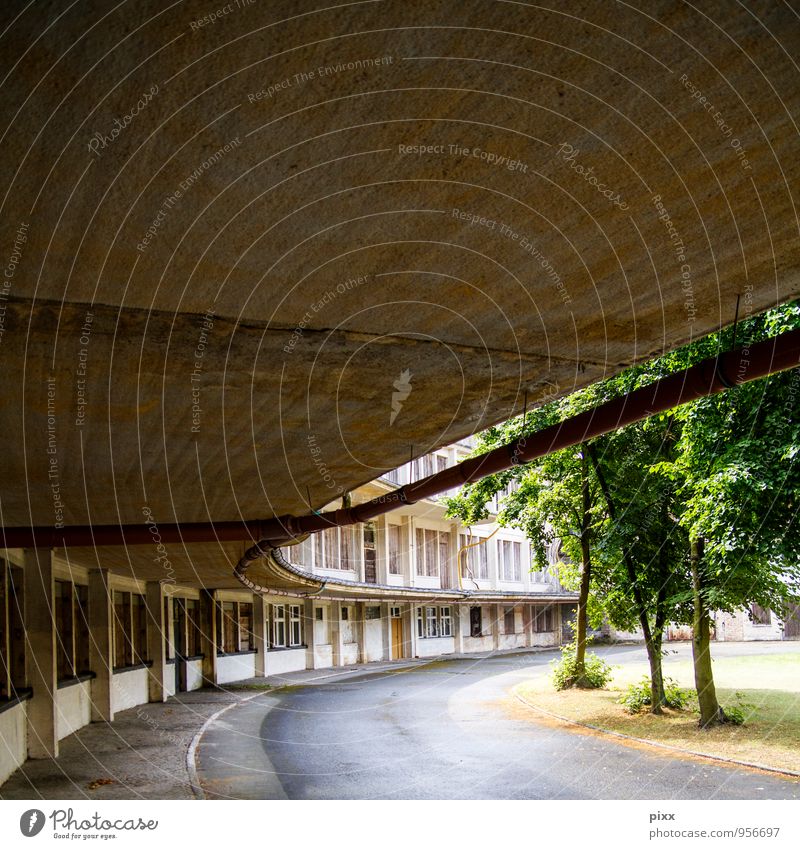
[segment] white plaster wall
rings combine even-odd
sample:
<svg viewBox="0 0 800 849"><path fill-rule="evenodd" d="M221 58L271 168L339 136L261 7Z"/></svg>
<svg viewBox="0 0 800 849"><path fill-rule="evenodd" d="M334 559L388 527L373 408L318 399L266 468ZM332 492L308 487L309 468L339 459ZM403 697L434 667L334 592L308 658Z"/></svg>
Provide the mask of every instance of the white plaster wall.
<svg viewBox="0 0 800 849"><path fill-rule="evenodd" d="M186 668L186 682L187 692L201 688L203 684L202 667L202 660L187 661Z"/></svg>
<svg viewBox="0 0 800 849"><path fill-rule="evenodd" d="M382 631L383 621L379 619L377 620L369 620L365 621L366 643L364 647L364 661L369 662L378 661L383 659L383 642Z"/></svg>
<svg viewBox="0 0 800 849"><path fill-rule="evenodd" d="M306 668L306 649L304 648L276 651L268 651L265 656L265 667L266 675L273 675L287 672L303 670Z"/></svg>
<svg viewBox="0 0 800 849"><path fill-rule="evenodd" d="M771 620L769 625L758 625L752 622L746 611L740 614L743 619L743 629L744 639L749 641L782 640L782 624L774 612L771 612Z"/></svg>
<svg viewBox="0 0 800 849"><path fill-rule="evenodd" d="M218 684L222 684L254 677L255 675L255 654L238 655L227 656L217 655L217 661L216 680Z"/></svg>
<svg viewBox="0 0 800 849"><path fill-rule="evenodd" d="M551 632L549 633L532 633L532 646L537 647L550 647L560 645L557 632Z"/></svg>
<svg viewBox="0 0 800 849"><path fill-rule="evenodd" d="M314 649L314 668L328 668L333 666L332 646L328 644L326 645L316 645Z"/></svg>
<svg viewBox="0 0 800 849"><path fill-rule="evenodd" d="M0 714L0 785L27 759L27 711L26 702L22 702Z"/></svg>
<svg viewBox="0 0 800 849"><path fill-rule="evenodd" d="M57 736L60 740L91 722L91 681L86 681L57 690L56 706Z"/></svg>
<svg viewBox="0 0 800 849"><path fill-rule="evenodd" d="M450 654L455 652L454 641L453 637L441 637L437 638L417 639L417 656L421 658L437 656L443 654Z"/></svg>
<svg viewBox="0 0 800 849"><path fill-rule="evenodd" d="M518 648L526 646L525 636L524 632L519 634L503 634L499 635L499 649L502 650Z"/></svg>
<svg viewBox="0 0 800 849"><path fill-rule="evenodd" d="M165 674L164 687L166 695L171 696L175 695L175 665L173 661L172 663L167 663L165 667Z"/></svg>
<svg viewBox="0 0 800 849"><path fill-rule="evenodd" d="M464 652L475 653L491 652L493 649L493 637L490 635L479 637L464 636L463 640L464 648Z"/></svg>
<svg viewBox="0 0 800 849"><path fill-rule="evenodd" d="M350 665L358 663L358 644L353 642L354 643L343 643L343 665Z"/></svg>
<svg viewBox="0 0 800 849"><path fill-rule="evenodd" d="M151 671L147 668L141 668L112 674L112 700L113 710L117 712L147 703L149 699L148 688L148 678Z"/></svg>

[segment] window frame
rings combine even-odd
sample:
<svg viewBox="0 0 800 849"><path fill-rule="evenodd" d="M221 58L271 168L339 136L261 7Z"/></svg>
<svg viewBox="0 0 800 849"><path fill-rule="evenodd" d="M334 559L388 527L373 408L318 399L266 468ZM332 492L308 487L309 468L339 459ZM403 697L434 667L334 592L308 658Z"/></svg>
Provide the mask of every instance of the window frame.
<svg viewBox="0 0 800 849"><path fill-rule="evenodd" d="M112 589L112 614L113 668L114 672L151 664L150 651L147 630L147 609L144 595L130 590ZM121 603L121 614L118 599Z"/></svg>

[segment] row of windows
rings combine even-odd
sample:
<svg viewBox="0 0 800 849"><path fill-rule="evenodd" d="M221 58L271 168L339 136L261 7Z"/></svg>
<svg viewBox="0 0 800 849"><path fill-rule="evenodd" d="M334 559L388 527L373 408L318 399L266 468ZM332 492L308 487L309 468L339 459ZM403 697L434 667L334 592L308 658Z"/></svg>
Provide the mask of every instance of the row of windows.
<svg viewBox="0 0 800 849"><path fill-rule="evenodd" d="M290 559L298 565L310 570L317 568L354 570L360 561L361 552L367 548L374 550L366 542L374 537L373 526L359 526L355 528L329 528L290 549ZM451 562L450 533L424 528L415 528L416 562L417 576L438 577L446 574ZM506 581L520 582L522 578L523 552L521 541L499 540L496 545L499 579ZM489 580L487 545L483 543L466 549L463 576L481 580ZM387 527L387 551L388 571L389 575L402 575L402 527L390 523ZM459 538L459 549L479 539L461 534Z"/></svg>

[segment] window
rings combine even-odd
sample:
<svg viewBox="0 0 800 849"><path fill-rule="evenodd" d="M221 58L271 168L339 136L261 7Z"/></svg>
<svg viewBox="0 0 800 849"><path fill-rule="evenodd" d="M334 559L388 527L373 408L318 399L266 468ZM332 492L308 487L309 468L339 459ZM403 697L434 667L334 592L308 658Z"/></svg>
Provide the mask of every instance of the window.
<svg viewBox="0 0 800 849"><path fill-rule="evenodd" d="M289 642L290 646L300 646L302 642L301 613L301 607L298 605L289 605Z"/></svg>
<svg viewBox="0 0 800 849"><path fill-rule="evenodd" d="M764 608L754 602L750 608L751 616L753 623L757 625L771 625L771 613L769 609Z"/></svg>
<svg viewBox="0 0 800 849"><path fill-rule="evenodd" d="M500 573L503 580L508 581L514 581L518 582L522 580L521 567L521 543L508 540L500 540L498 543L498 555L500 567Z"/></svg>
<svg viewBox="0 0 800 849"><path fill-rule="evenodd" d="M349 619L349 608L346 606L342 606L341 611L341 620L344 621L348 621Z"/></svg>
<svg viewBox="0 0 800 849"><path fill-rule="evenodd" d="M473 579L488 580L489 576L487 548L486 543L485 542L473 546L461 554L462 560L463 577L470 577ZM459 535L460 548L479 541L479 537Z"/></svg>
<svg viewBox="0 0 800 849"><path fill-rule="evenodd" d="M344 570L354 570L356 563L356 556L355 547L353 543L353 528L349 527L344 527L340 529L340 539L341 553L339 567Z"/></svg>
<svg viewBox="0 0 800 849"><path fill-rule="evenodd" d="M341 568L338 540L338 527L326 528L321 534L324 538L325 558L321 565L325 568L336 569Z"/></svg>
<svg viewBox="0 0 800 849"><path fill-rule="evenodd" d="M137 664L149 662L147 639L147 615L144 597L136 592L113 591L113 606L114 668L123 668Z"/></svg>
<svg viewBox="0 0 800 849"><path fill-rule="evenodd" d="M439 619L440 627L440 635L443 637L448 637L452 636L452 625L451 608L448 606L440 608L440 615Z"/></svg>
<svg viewBox="0 0 800 849"><path fill-rule="evenodd" d="M130 599L131 593L117 591L113 592L113 606L114 618L113 627L114 649L114 668L122 668L133 665L133 656L132 633Z"/></svg>
<svg viewBox="0 0 800 849"><path fill-rule="evenodd" d="M401 527L397 525L388 524L388 568L389 574L398 575L402 574L401 567L400 547L401 533Z"/></svg>
<svg viewBox="0 0 800 849"><path fill-rule="evenodd" d="M284 605L272 605L272 638L271 647L277 648L286 647L286 614Z"/></svg>
<svg viewBox="0 0 800 849"><path fill-rule="evenodd" d="M437 560L437 548L438 532L434 530L418 528L416 530L416 556L417 564L416 571L417 575L423 576L435 577L439 575L439 570Z"/></svg>
<svg viewBox="0 0 800 849"><path fill-rule="evenodd" d="M376 620L380 619L380 606L366 606L366 620Z"/></svg>
<svg viewBox="0 0 800 849"><path fill-rule="evenodd" d="M324 621L324 609L321 607L315 607L315 621Z"/></svg>
<svg viewBox="0 0 800 849"><path fill-rule="evenodd" d="M401 611L399 606L391 606L390 609L390 618L401 618Z"/></svg>
<svg viewBox="0 0 800 849"><path fill-rule="evenodd" d="M75 676L74 659L73 620L73 586L71 581L55 580L55 597L54 601L55 615L57 662L57 678L61 680Z"/></svg>
<svg viewBox="0 0 800 849"><path fill-rule="evenodd" d="M254 649L254 637L252 630L253 607L252 603L239 603L239 651L248 651Z"/></svg>
<svg viewBox="0 0 800 849"><path fill-rule="evenodd" d="M534 631L537 633L551 633L554 629L554 625L553 608L550 606L544 607L534 608Z"/></svg>
<svg viewBox="0 0 800 849"><path fill-rule="evenodd" d="M173 599L173 614L175 622L176 631L174 636L176 653L181 653L185 657L197 657L201 655L201 636L199 603L196 599L177 598Z"/></svg>
<svg viewBox="0 0 800 849"><path fill-rule="evenodd" d="M479 606L474 606L470 608L470 635L473 637L478 637L482 636L482 608Z"/></svg>
<svg viewBox="0 0 800 849"><path fill-rule="evenodd" d="M23 612L22 571L0 559L0 700L13 698L17 692L25 687L25 634L23 626Z"/></svg>
<svg viewBox="0 0 800 849"><path fill-rule="evenodd" d="M217 633L218 649L223 652L228 652L232 653L238 651L238 630L236 610L237 606L235 602L223 602L217 605Z"/></svg>
<svg viewBox="0 0 800 849"><path fill-rule="evenodd" d="M438 631L437 608L432 606L425 608L426 630L426 636L429 638L434 638L439 635Z"/></svg>
<svg viewBox="0 0 800 849"><path fill-rule="evenodd" d="M514 607L504 607L504 634L512 634L516 633L515 614Z"/></svg>
<svg viewBox="0 0 800 849"><path fill-rule="evenodd" d="M450 607L425 606L416 608L417 636L422 639L452 636L452 619ZM392 613L392 617L400 617L400 608L391 608L398 613Z"/></svg>

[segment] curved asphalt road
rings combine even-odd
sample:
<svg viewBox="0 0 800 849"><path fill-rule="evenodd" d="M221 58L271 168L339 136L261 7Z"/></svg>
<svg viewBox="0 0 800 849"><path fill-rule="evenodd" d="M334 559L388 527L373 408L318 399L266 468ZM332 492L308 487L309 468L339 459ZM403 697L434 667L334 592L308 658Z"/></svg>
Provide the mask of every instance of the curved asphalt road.
<svg viewBox="0 0 800 849"><path fill-rule="evenodd" d="M224 713L205 730L195 755L201 785L208 798L269 799L359 799L382 798L415 799L751 799L800 798L800 781L621 745L606 738L574 732L531 720L534 714L508 694L512 686L544 671L554 652L437 661L419 666L344 675L259 696ZM643 659L640 648L608 649L615 663Z"/></svg>

